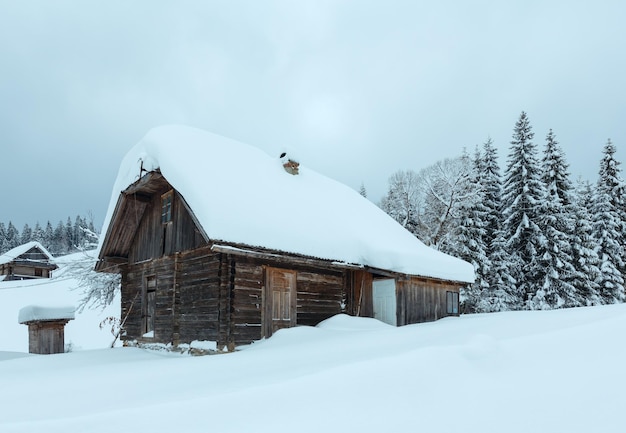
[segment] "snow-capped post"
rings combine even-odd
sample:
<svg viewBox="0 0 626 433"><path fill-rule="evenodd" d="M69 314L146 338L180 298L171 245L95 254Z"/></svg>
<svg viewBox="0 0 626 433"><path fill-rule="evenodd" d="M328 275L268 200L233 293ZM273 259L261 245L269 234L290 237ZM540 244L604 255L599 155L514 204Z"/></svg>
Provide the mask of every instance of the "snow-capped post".
<svg viewBox="0 0 626 433"><path fill-rule="evenodd" d="M18 319L19 323L28 325L29 333L29 353L40 354L52 354L64 352L64 328L67 323L75 318L74 315L75 308L73 306L53 307L46 307L30 305L19 310Z"/></svg>

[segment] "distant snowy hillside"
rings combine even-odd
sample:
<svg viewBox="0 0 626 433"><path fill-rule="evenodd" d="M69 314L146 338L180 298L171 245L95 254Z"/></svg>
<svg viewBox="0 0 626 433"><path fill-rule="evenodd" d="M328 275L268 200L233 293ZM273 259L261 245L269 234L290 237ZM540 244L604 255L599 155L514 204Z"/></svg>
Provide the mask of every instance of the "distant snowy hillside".
<svg viewBox="0 0 626 433"><path fill-rule="evenodd" d="M67 272L69 265L78 261L88 261L95 264L94 251L84 253L77 253L56 258L55 262L59 266L59 270L54 271L52 279L39 279L4 282L0 282L0 327L1 331L0 346L0 351L28 352L28 327L18 323L18 312L24 307L31 305L46 307L58 307L70 305L79 306L79 300L83 297L81 290L74 290L78 285L76 279ZM116 299L110 306L103 310L99 309L93 310L86 309L82 312L77 312L75 320L70 321L65 327L65 343L75 350L94 349L108 347L114 339L109 330L99 328L99 324L106 317L119 317L119 299Z"/></svg>
<svg viewBox="0 0 626 433"><path fill-rule="evenodd" d="M0 431L7 433L45 431L49 433L133 431L168 432L271 432L293 430L300 432L495 432L519 433L564 432L623 432L626 348L621 343L626 325L626 304L552 311L514 312L474 315L397 328L369 319L338 315L314 327L298 327L284 330L235 354L195 357L148 351L135 348L122 348L20 358L0 352L0 408Z"/></svg>

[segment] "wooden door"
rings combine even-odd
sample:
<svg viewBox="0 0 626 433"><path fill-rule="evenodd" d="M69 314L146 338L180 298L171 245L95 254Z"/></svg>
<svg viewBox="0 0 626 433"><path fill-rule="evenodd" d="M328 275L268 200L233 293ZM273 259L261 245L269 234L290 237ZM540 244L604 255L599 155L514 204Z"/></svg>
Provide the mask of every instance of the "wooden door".
<svg viewBox="0 0 626 433"><path fill-rule="evenodd" d="M266 268L266 277L264 309L264 333L267 338L279 329L291 327L296 325L296 271L274 268Z"/></svg>
<svg viewBox="0 0 626 433"><path fill-rule="evenodd" d="M154 337L154 324L156 305L156 276L149 276L145 278L142 300L142 336L149 338Z"/></svg>
<svg viewBox="0 0 626 433"><path fill-rule="evenodd" d="M383 279L373 281L373 300L374 318L375 318L385 323L396 326L397 324L397 307L395 281L394 279Z"/></svg>

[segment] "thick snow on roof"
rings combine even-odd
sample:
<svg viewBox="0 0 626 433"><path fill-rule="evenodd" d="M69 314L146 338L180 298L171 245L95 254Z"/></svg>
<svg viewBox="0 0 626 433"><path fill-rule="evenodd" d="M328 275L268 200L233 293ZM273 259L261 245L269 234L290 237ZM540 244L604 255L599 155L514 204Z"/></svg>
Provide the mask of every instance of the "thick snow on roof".
<svg viewBox="0 0 626 433"><path fill-rule="evenodd" d="M8 263L14 260L21 255L25 253L34 247L38 248L51 259L53 259L53 257L38 241L32 241L14 248L1 255L0 256L0 265Z"/></svg>
<svg viewBox="0 0 626 433"><path fill-rule="evenodd" d="M56 307L46 306L30 305L20 309L18 315L18 323L23 324L28 322L37 321L64 320L73 320L75 317L75 310L74 306L54 306Z"/></svg>
<svg viewBox="0 0 626 433"><path fill-rule="evenodd" d="M428 248L375 205L352 189L301 165L298 175L290 175L283 168L278 154L272 157L257 148L220 136L194 128L172 125L159 127L150 131L123 159L114 188L102 233L107 232L120 192L139 179L140 167L150 171L158 168L171 185L182 194L210 239L262 247L320 258L374 267L403 273L466 282L475 280L472 264Z"/></svg>

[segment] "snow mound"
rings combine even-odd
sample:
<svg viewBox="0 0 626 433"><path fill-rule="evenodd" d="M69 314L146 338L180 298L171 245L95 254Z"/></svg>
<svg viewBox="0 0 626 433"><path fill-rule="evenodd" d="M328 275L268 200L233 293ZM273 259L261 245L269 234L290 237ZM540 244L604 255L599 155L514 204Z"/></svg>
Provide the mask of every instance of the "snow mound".
<svg viewBox="0 0 626 433"><path fill-rule="evenodd" d="M359 317L355 317L344 314L338 314L319 323L316 327L331 331L367 331L387 329L395 327L373 318Z"/></svg>
<svg viewBox="0 0 626 433"><path fill-rule="evenodd" d="M18 318L18 322L22 324L34 321L68 320L73 320L75 317L75 306L70 306L48 307L33 305L29 305L19 310Z"/></svg>

